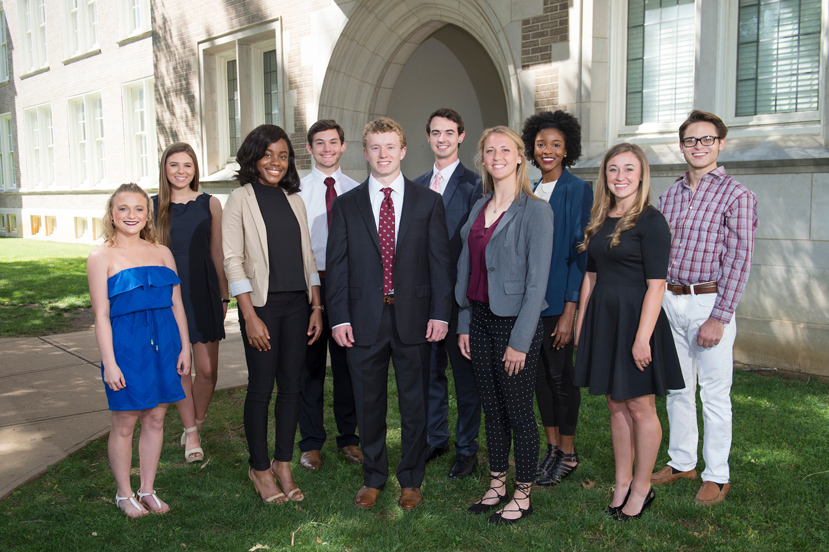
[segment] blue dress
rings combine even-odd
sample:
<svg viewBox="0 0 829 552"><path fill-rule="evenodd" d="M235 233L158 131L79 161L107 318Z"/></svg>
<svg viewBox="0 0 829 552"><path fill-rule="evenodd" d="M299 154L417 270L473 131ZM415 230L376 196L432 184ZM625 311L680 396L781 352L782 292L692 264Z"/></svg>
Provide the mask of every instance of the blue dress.
<svg viewBox="0 0 829 552"><path fill-rule="evenodd" d="M122 270L107 280L113 347L116 361L123 374L126 385L122 390L113 391L105 384L105 388L110 410L129 411L153 408L162 403L172 403L185 398L176 366L181 349L180 333L172 310L172 296L173 286L181 282L174 271L164 266L144 266ZM103 379L103 362L101 368Z"/></svg>

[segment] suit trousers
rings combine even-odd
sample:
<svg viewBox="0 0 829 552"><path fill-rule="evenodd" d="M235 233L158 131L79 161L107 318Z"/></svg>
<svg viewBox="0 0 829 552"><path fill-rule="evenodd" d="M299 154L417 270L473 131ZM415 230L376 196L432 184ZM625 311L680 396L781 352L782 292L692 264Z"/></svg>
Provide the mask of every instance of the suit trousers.
<svg viewBox="0 0 829 552"><path fill-rule="evenodd" d="M488 304L475 302L470 325L470 346L473 366L484 412L485 428L491 472L504 472L508 469L510 448L514 440L514 454L517 482L534 482L536 473L540 442L533 406L533 398L539 354L543 337L543 326L540 319L526 356L524 369L510 376L506 371L503 360L516 317L498 317L490 309Z"/></svg>
<svg viewBox="0 0 829 552"><path fill-rule="evenodd" d="M291 461L298 420L301 377L305 364L308 318L307 295L305 291L269 293L266 304L262 307L254 307L257 315L268 328L271 348L267 351L259 351L248 343L244 317L239 310L239 319L248 370L248 384L244 407L244 425L250 456L249 463L252 468L259 471L268 469L270 465L267 441L268 410L275 382L277 389L274 411L275 450L273 459L284 462Z"/></svg>
<svg viewBox="0 0 829 552"><path fill-rule="evenodd" d="M561 316L542 317L544 333L536 384L536 398L544 427L559 427L559 435L568 436L575 435L581 399L580 388L574 385L573 380L574 373L573 360L574 345L572 340L560 350L554 347L555 338L552 334Z"/></svg>
<svg viewBox="0 0 829 552"><path fill-rule="evenodd" d="M299 449L303 452L321 449L327 437L324 425L324 385L326 374L327 357L330 352L333 386L333 410L338 433L336 443L338 448L359 444L359 438L356 434L357 422L351 378L348 367L345 348L339 346L332 336L327 313L324 309L322 313L323 323L322 332L318 340L308 347L305 366L302 376L299 423L300 435ZM325 278L321 278L320 286L321 304L326 305Z"/></svg>
<svg viewBox="0 0 829 552"><path fill-rule="evenodd" d="M706 463L701 480L728 484L730 475L728 461L732 439L732 411L730 394L733 378L733 346L736 335L736 319L725 325L721 341L713 348L703 348L697 344L697 336L700 326L710 317L717 294L689 295L676 295L666 290L663 300L663 307L670 322L686 388L679 390L670 390L666 402L670 428L668 453L671 459L667 464L680 471L687 471L695 468L697 463L698 433L696 402L696 385L699 380L704 426L703 457Z"/></svg>
<svg viewBox="0 0 829 552"><path fill-rule="evenodd" d="M446 339L432 344L429 379L427 413L427 444L439 448L448 446L450 435L448 420L449 405L447 369L447 353L454 379L457 410L457 419L455 431L457 453L474 457L479 447L478 440L481 418L481 405L471 361L465 358L460 352L457 340L457 307L454 308Z"/></svg>
<svg viewBox="0 0 829 552"><path fill-rule="evenodd" d="M346 350L353 387L361 445L364 457L364 486L380 489L385 485L389 473L386 440L386 426L389 359L393 362L394 371L397 387L401 429L401 455L396 474L401 487L421 487L425 472L426 425L426 393L431 344L427 342L414 345L405 345L399 338L394 315L395 306L384 306L377 341L371 346L354 346ZM352 328L356 335L360 328Z"/></svg>

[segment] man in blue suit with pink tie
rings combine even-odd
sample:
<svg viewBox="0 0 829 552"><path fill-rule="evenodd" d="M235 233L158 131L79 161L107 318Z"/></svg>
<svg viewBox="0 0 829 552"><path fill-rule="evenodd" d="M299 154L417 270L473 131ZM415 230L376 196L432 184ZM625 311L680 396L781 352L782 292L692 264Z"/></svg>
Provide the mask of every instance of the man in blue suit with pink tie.
<svg viewBox="0 0 829 552"><path fill-rule="evenodd" d="M427 442L426 463L449 451L448 399L447 354L451 364L455 385L458 413L456 427L456 459L448 475L452 479L470 475L477 465L478 436L481 416L481 406L471 364L460 352L457 340L458 304L452 299L452 314L446 339L433 344L429 376L427 412ZM465 136L463 120L455 110L442 108L431 113L426 126L427 138L435 157L434 168L416 179L415 183L431 189L442 196L450 245L452 286L457 278L457 265L462 247L460 232L474 203L483 196L480 176L462 165L458 157L458 149Z"/></svg>

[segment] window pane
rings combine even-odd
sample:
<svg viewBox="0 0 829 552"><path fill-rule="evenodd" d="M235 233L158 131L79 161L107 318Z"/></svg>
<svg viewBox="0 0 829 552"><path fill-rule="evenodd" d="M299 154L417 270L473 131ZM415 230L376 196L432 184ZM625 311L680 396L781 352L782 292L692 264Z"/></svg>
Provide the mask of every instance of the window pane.
<svg viewBox="0 0 829 552"><path fill-rule="evenodd" d="M265 122L268 124L279 124L278 115L277 71L276 50L270 50L263 53L263 62L264 100Z"/></svg>
<svg viewBox="0 0 829 552"><path fill-rule="evenodd" d="M227 73L228 120L228 129L229 147L231 156L235 156L241 144L240 117L238 91L237 65L236 60L229 60L226 65Z"/></svg>

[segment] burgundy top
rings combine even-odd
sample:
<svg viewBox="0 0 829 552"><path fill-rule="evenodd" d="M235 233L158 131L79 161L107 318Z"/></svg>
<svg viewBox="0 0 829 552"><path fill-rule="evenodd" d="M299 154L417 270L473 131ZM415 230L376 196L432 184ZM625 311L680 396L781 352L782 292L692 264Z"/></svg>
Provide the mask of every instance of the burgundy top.
<svg viewBox="0 0 829 552"><path fill-rule="evenodd" d="M490 202L488 201L480 212L471 228L467 239L468 243L470 259L470 276L467 294L467 300L489 304L488 287L488 280L485 251L488 243L503 216L503 212L489 228L485 228L485 212Z"/></svg>

